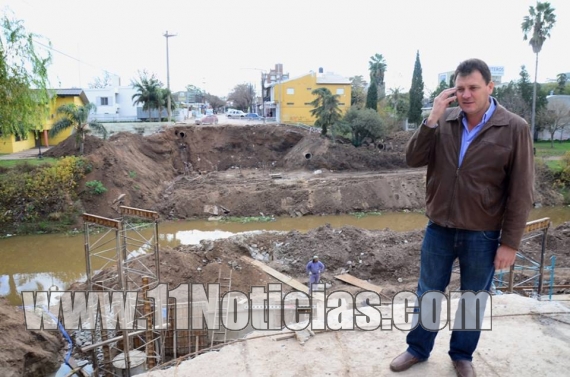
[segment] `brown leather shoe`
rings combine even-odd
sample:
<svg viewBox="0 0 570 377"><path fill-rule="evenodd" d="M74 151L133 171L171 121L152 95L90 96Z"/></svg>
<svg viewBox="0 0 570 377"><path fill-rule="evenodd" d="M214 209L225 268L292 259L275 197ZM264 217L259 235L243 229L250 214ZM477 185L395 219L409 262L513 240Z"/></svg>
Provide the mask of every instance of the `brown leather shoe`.
<svg viewBox="0 0 570 377"><path fill-rule="evenodd" d="M399 372L404 371L408 369L414 365L421 362L426 360L421 360L413 356L413 355L406 351L393 359L390 365L390 369L395 372Z"/></svg>
<svg viewBox="0 0 570 377"><path fill-rule="evenodd" d="M458 377L476 377L476 373L471 361L465 360L454 360L453 363L456 373Z"/></svg>

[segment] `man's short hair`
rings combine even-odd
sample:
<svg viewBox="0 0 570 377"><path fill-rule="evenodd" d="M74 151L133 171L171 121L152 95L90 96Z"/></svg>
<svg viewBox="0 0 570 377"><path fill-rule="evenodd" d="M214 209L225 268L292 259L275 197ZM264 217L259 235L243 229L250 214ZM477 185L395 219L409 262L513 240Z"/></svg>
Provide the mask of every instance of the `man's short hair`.
<svg viewBox="0 0 570 377"><path fill-rule="evenodd" d="M470 59L464 61L460 63L456 69L454 76L456 78L459 76L466 76L470 74L474 71L479 71L487 84L492 80L490 70L487 64L483 61L479 59L474 58Z"/></svg>

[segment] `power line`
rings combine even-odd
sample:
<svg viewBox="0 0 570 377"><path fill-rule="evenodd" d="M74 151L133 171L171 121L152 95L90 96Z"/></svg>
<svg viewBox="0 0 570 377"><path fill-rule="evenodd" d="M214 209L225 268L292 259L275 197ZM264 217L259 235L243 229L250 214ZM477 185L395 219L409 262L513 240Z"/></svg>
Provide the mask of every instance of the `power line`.
<svg viewBox="0 0 570 377"><path fill-rule="evenodd" d="M68 54L43 43L33 39L34 42L52 51L60 54L78 62L92 67L98 69L102 70L104 72L118 77L120 75L118 75L103 68L86 62L79 59Z"/></svg>

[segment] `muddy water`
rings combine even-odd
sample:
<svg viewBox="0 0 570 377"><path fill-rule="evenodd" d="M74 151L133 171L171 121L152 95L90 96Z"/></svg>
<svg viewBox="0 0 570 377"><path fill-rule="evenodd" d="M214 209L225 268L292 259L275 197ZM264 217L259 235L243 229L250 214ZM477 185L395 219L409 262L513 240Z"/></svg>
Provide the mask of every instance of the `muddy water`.
<svg viewBox="0 0 570 377"><path fill-rule="evenodd" d="M71 283L85 278L84 239L83 235L69 236L57 234L55 235L36 235L12 237L0 240L0 296L6 296L11 303L16 305L21 302L19 292L24 291L46 290L52 288L63 290ZM198 244L201 239L215 239L228 237L236 233L257 230L268 230L289 231L294 229L305 232L328 223L337 228L346 225L350 225L366 229L381 229L388 228L398 231L414 230L423 228L427 221L425 215L418 213L386 213L379 216L367 216L360 219L350 215L332 216L308 216L300 218L282 218L266 223L228 223L201 221L164 222L159 225L159 240L161 245L174 246L182 244ZM536 209L531 213L531 219L550 217L555 226L570 219L570 207L557 207ZM147 229L140 232L149 239L152 231ZM101 268L99 264L92 268Z"/></svg>

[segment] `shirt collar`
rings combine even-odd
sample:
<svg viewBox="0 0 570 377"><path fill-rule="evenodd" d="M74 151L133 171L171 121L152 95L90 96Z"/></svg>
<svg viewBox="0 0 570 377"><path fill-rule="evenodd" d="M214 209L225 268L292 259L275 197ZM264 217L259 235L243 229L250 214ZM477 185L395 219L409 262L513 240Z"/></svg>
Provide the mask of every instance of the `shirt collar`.
<svg viewBox="0 0 570 377"><path fill-rule="evenodd" d="M490 101L490 105L488 109L483 116L482 120L480 124L485 124L490 118L493 114L497 106L496 103L496 99L490 95L489 99ZM464 124L466 123L467 119L465 113L461 110L460 115Z"/></svg>

